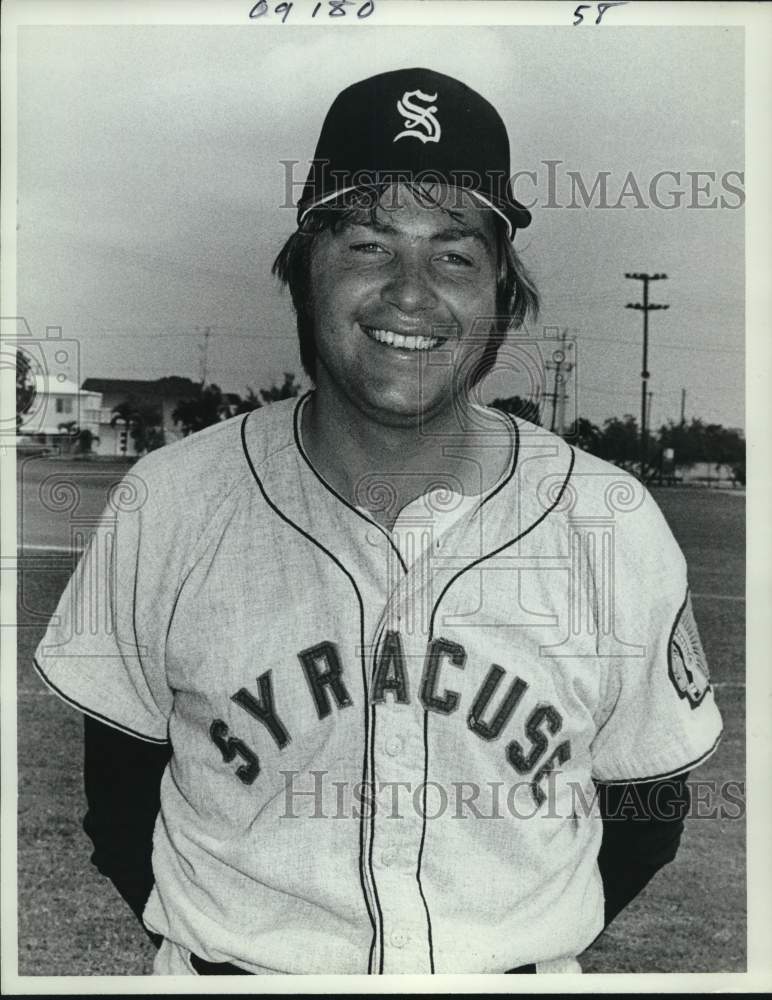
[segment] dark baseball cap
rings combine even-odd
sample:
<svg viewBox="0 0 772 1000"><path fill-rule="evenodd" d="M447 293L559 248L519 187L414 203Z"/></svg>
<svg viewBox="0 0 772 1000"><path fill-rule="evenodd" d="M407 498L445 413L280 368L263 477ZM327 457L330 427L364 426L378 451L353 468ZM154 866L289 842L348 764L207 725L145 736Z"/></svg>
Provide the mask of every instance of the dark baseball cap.
<svg viewBox="0 0 772 1000"><path fill-rule="evenodd" d="M422 67L379 74L349 86L336 97L324 121L311 168L298 205L298 225L312 208L329 203L344 193L361 187L406 181L425 184L440 183L452 189L464 188L506 220L510 236L531 222L531 213L514 198L510 174L510 147L505 125L495 108L485 98L459 80Z"/></svg>

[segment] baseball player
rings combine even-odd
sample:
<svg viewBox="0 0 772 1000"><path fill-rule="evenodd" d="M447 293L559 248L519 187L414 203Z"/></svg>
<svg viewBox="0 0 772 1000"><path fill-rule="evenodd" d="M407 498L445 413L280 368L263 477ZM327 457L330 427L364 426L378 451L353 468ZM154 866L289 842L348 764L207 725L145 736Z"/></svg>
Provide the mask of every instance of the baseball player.
<svg viewBox="0 0 772 1000"><path fill-rule="evenodd" d="M347 88L335 100L324 122L293 233L274 264L296 310L301 356L314 391L217 425L139 460L116 491L36 653L37 668L48 686L85 714L87 830L95 846L93 862L116 884L158 946L157 974L579 972L578 956L676 851L689 798L684 777L714 751L722 729L690 603L685 561L652 498L636 480L536 426L480 405L479 384L500 351L517 360L517 337L505 337L537 308L535 290L513 247L532 215L513 197L506 126L489 102L458 80L421 68L383 73Z"/></svg>

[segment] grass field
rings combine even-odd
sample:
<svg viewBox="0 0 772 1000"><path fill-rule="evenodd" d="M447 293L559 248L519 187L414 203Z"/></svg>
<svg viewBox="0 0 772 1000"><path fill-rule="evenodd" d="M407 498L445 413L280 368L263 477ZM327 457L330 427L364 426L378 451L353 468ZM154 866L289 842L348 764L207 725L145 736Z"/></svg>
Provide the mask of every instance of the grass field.
<svg viewBox="0 0 772 1000"><path fill-rule="evenodd" d="M19 972L23 975L120 975L149 973L153 948L114 888L89 865L90 843L80 826L84 808L81 774L81 718L48 692L31 668L31 657L73 565L66 555L35 550L20 560L19 695L18 744L19 775L18 866L19 934ZM744 819L690 818L678 858L658 876L581 959L585 972L654 972L743 971L745 967L745 828ZM743 497L712 491L676 489L656 491L656 496L688 559L695 609L725 725L725 735L719 750L693 777L705 780L744 782L745 663L744 658L745 613L744 597L745 505Z"/></svg>

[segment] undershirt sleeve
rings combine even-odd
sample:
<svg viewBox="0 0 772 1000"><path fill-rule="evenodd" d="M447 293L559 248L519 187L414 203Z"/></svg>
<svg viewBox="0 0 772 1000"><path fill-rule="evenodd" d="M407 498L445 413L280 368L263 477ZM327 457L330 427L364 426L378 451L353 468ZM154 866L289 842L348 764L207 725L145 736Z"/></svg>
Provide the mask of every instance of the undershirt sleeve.
<svg viewBox="0 0 772 1000"><path fill-rule="evenodd" d="M82 826L95 847L90 859L98 871L109 879L140 921L154 882L152 863L153 833L160 806L160 782L171 755L170 744L154 744L124 733L89 716L84 716L84 780L87 808ZM161 938L147 931L157 947Z"/></svg>
<svg viewBox="0 0 772 1000"><path fill-rule="evenodd" d="M641 784L597 785L600 811L603 823L603 837L598 862L604 890L604 924L605 928L636 897L659 870L674 859L678 850L690 801L690 793L686 781L688 774L684 773L674 778Z"/></svg>

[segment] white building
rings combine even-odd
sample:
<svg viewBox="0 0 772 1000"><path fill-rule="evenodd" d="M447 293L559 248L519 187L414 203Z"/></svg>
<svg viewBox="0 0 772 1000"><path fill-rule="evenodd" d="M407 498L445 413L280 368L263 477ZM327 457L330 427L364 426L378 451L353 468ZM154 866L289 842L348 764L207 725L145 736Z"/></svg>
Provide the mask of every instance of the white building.
<svg viewBox="0 0 772 1000"><path fill-rule="evenodd" d="M122 438L125 429L120 423L112 424L114 408L125 403L159 413L159 428L163 431L165 443L171 443L183 436L182 428L174 422L173 413L182 400L196 397L201 391L201 385L184 377L170 376L153 381L106 378L87 378L83 383L83 390L99 396L101 401L101 414L98 421L99 442L95 444L95 450L102 455L136 455L135 443L129 432L126 436L126 451L124 452Z"/></svg>
<svg viewBox="0 0 772 1000"><path fill-rule="evenodd" d="M62 377L47 373L32 376L34 393L30 406L22 416L22 422L18 429L19 443L46 446L57 446L67 439L67 425L76 426L81 430L89 429L96 439L99 434L99 428L102 402L101 393L84 390Z"/></svg>
<svg viewBox="0 0 772 1000"><path fill-rule="evenodd" d="M18 430L18 445L64 450L74 448L77 441L67 434L68 426L90 431L93 436L91 450L100 456L137 456L136 444L125 424L114 420L114 409L124 404L158 415L158 425L167 444L183 437L182 428L174 422L173 414L182 400L194 398L201 392L201 385L183 377L171 376L153 381L139 380L87 378L81 387L59 375L45 373L32 376L34 396ZM226 395L227 412L223 417L231 414L239 398Z"/></svg>

